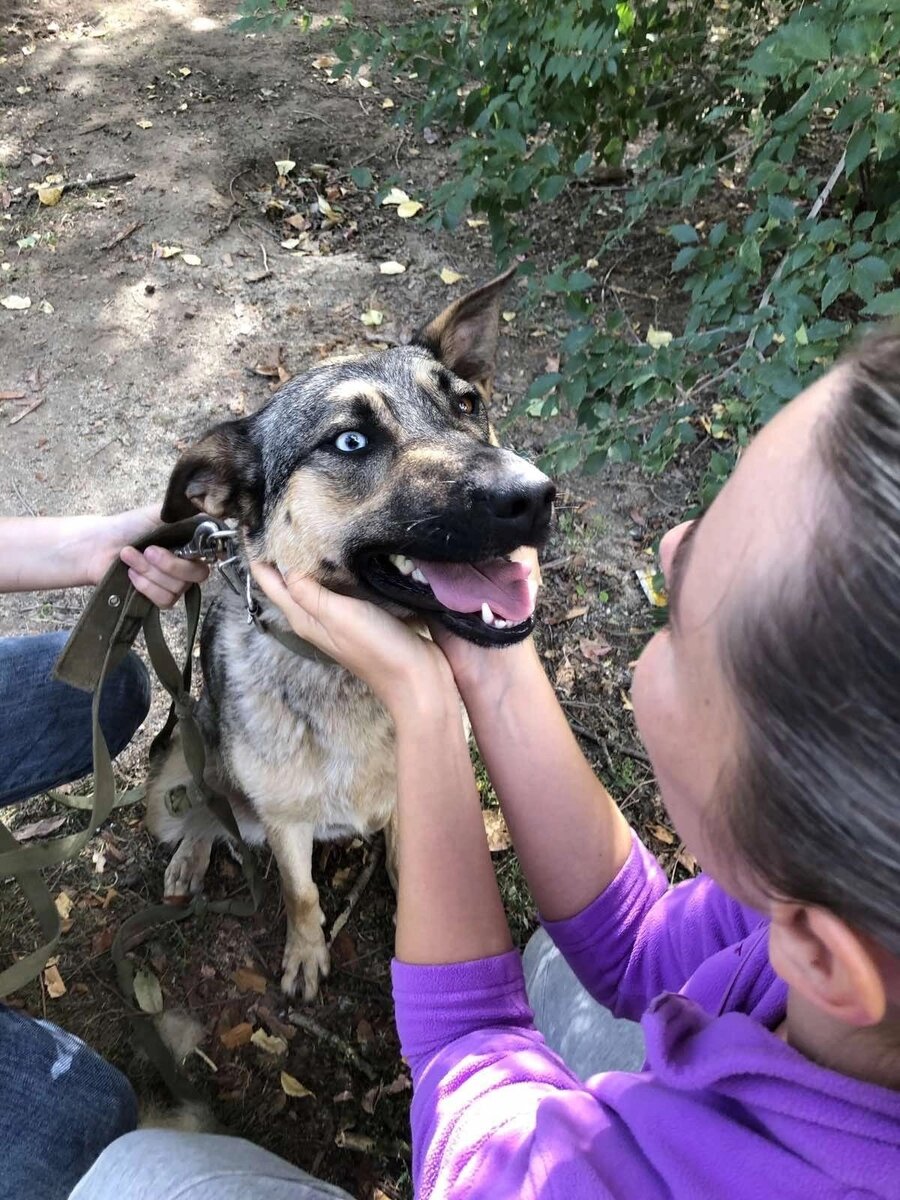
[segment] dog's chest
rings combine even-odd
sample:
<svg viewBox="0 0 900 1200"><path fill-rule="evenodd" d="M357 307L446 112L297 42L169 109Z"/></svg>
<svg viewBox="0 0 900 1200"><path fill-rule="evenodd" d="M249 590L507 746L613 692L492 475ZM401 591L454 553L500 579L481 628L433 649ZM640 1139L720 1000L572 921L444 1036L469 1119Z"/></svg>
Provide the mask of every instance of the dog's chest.
<svg viewBox="0 0 900 1200"><path fill-rule="evenodd" d="M385 825L395 802L396 786L393 725L384 709L365 685L342 669L298 657L268 637L226 618L217 632L219 731L220 750L228 769L263 821L307 821L313 823L320 839L352 831L370 834Z"/></svg>

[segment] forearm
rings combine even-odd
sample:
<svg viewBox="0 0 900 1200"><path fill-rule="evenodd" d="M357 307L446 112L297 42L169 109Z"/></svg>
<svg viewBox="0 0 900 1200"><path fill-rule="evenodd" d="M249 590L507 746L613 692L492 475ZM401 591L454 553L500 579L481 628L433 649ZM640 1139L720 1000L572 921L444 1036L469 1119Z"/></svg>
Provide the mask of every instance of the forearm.
<svg viewBox="0 0 900 1200"><path fill-rule="evenodd" d="M447 686L428 697L422 704L397 715L399 874L396 956L406 963L460 963L503 953L511 948L511 941L486 841L482 815L455 691Z"/></svg>
<svg viewBox="0 0 900 1200"><path fill-rule="evenodd" d="M63 517L13 518L0 519L0 592L32 591L86 585L97 581L91 577L92 547L103 534L110 518L98 516L69 516Z"/></svg>
<svg viewBox="0 0 900 1200"><path fill-rule="evenodd" d="M585 908L616 877L631 849L630 827L580 751L531 641L497 654L477 685L469 686L461 679L460 686L480 750L504 812L521 865L541 914L552 921L569 917Z"/></svg>

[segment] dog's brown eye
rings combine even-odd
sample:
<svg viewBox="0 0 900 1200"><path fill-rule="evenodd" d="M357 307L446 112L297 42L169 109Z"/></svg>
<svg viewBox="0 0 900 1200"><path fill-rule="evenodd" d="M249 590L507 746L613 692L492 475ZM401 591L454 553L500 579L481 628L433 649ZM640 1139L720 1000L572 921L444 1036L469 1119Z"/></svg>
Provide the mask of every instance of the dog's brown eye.
<svg viewBox="0 0 900 1200"><path fill-rule="evenodd" d="M456 403L459 411L467 415L473 415L477 412L478 404L478 397L474 394L468 394L456 398Z"/></svg>

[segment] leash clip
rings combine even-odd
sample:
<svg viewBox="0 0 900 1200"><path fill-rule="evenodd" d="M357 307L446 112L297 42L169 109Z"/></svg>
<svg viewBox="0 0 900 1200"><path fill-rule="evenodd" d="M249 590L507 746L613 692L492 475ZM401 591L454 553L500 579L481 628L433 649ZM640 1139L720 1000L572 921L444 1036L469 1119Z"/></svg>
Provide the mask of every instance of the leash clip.
<svg viewBox="0 0 900 1200"><path fill-rule="evenodd" d="M216 521L210 519L202 522L197 526L189 543L173 552L180 558L193 561L202 561L211 566L220 560L223 554L230 553L231 548L227 543L233 542L237 537L237 531L222 526Z"/></svg>

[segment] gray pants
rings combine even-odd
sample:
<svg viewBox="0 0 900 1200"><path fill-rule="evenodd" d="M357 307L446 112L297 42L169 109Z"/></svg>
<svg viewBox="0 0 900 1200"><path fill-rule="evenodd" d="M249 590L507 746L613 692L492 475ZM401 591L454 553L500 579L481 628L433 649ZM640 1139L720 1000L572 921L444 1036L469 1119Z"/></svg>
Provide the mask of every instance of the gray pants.
<svg viewBox="0 0 900 1200"><path fill-rule="evenodd" d="M330 1197L352 1200L343 1190L315 1179L275 1155L243 1139L213 1135L156 1130L138 1130L111 1143L72 1192L69 1200L321 1200ZM615 1019L586 993L542 929L530 941L524 953L525 980L536 1023L548 1043L581 1078L607 1070L638 1071L643 1061L643 1039L639 1025Z"/></svg>

